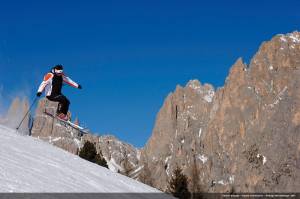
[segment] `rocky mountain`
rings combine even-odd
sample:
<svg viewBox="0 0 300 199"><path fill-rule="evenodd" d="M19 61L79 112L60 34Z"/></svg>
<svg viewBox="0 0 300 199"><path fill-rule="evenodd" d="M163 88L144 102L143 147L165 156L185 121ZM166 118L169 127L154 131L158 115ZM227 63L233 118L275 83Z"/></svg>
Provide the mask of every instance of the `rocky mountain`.
<svg viewBox="0 0 300 199"><path fill-rule="evenodd" d="M95 144L97 151L102 153L106 160L108 164L109 169L116 172L123 174L132 178L137 178L137 175L141 167L139 167L140 154L140 150L131 145L126 143L119 140L115 137L111 135L98 136L90 134L83 135L83 142L87 141L87 140Z"/></svg>
<svg viewBox="0 0 300 199"><path fill-rule="evenodd" d="M78 154L80 149L87 140L95 144L97 151L102 153L108 164L110 170L121 173L131 177L136 177L136 173L139 169L138 165L140 156L140 150L136 148L129 144L122 142L115 137L110 135L103 135L99 136L90 132L90 133L83 132L69 126L43 113L46 111L51 114L55 115L57 109L58 103L56 102L52 102L46 99L39 100L38 106L36 110L35 117L32 130L31 131L32 136L37 137L40 139L50 143L74 154ZM79 119L75 118L75 123L79 123ZM70 117L71 115L70 111L69 113Z"/></svg>
<svg viewBox="0 0 300 199"><path fill-rule="evenodd" d="M165 191L172 172L177 165L183 168L183 172L190 178L190 190L196 192L295 192L299 190L300 184L300 59L300 32L294 32L283 35L277 35L269 41L263 43L248 66L240 57L231 68L224 87L217 89L208 84L202 84L197 80L192 80L184 87L178 86L174 92L169 94L158 114L152 135L142 151L140 164L142 168L139 179L144 182Z"/></svg>

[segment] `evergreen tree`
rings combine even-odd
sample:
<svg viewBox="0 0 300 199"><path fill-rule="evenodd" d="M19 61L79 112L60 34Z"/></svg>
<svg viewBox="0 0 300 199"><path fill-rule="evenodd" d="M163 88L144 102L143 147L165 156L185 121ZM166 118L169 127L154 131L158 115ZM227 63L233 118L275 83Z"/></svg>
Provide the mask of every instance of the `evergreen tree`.
<svg viewBox="0 0 300 199"><path fill-rule="evenodd" d="M107 162L106 161L101 152L100 150L100 153L95 156L95 163L101 166L108 168Z"/></svg>
<svg viewBox="0 0 300 199"><path fill-rule="evenodd" d="M101 152L101 150L99 154L97 154L96 148L94 144L88 141L86 141L82 149L80 150L79 155L80 157L89 161L97 164L104 167L108 168L107 162L106 161Z"/></svg>
<svg viewBox="0 0 300 199"><path fill-rule="evenodd" d="M95 158L97 154L96 148L95 148L94 144L88 141L86 141L82 149L80 150L79 155L80 157L89 161L95 163Z"/></svg>
<svg viewBox="0 0 300 199"><path fill-rule="evenodd" d="M182 169L177 165L176 169L173 172L173 174L171 179L169 182L168 191L175 197L182 199L186 199L190 198L191 195L188 189L188 178L182 173Z"/></svg>

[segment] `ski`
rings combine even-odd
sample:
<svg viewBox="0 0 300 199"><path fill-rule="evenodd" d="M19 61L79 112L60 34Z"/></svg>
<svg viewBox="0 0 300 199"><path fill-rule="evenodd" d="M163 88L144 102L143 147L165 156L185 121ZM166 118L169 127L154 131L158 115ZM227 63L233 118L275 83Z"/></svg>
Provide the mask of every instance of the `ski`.
<svg viewBox="0 0 300 199"><path fill-rule="evenodd" d="M56 119L61 122L62 122L67 125L68 125L73 128L79 130L79 131L84 133L88 133L87 130L87 129L75 124L68 120L68 121L63 120L58 117L53 115L53 114L46 111L44 111L44 115L45 114L49 116Z"/></svg>

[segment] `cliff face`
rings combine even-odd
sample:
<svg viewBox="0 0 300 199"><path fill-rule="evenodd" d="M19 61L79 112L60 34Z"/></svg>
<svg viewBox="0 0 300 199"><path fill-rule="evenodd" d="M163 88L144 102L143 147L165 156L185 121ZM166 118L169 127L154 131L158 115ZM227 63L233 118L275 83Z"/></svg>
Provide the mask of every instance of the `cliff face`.
<svg viewBox="0 0 300 199"><path fill-rule="evenodd" d="M117 172L125 175L135 179L137 176L140 169L139 166L140 154L140 150L131 145L126 143L119 140L115 137L111 135L106 135L98 136L90 134L85 134L82 139L82 143L89 141L95 144L97 151L102 153L108 164L109 169L115 172Z"/></svg>
<svg viewBox="0 0 300 199"><path fill-rule="evenodd" d="M52 144L68 151L74 154L77 154L79 149L81 146L81 139L82 133L76 129L69 126L64 125L64 123L60 122L53 118L43 113L46 111L54 115L56 114L57 107L58 103L56 102L52 102L46 99L39 100L39 103L36 112L32 130L32 136L37 137L42 140L46 141Z"/></svg>
<svg viewBox="0 0 300 199"><path fill-rule="evenodd" d="M155 126L151 137L142 152L141 164L147 169L143 170L142 176L148 176L152 179L146 179L145 183L149 183L161 189L165 189L167 181L171 176L172 171L176 166L177 163L185 169L189 169L194 161L193 157L196 152L200 150L201 144L201 137L207 127L212 107L212 103L215 93L214 89L210 84L202 85L196 80L192 80L183 88L179 86L177 87L175 92L170 94L165 101L163 106L158 114Z"/></svg>
<svg viewBox="0 0 300 199"><path fill-rule="evenodd" d="M196 80L191 81L184 87L178 86L175 91L168 96L158 114L152 135L142 152L140 165L144 167L140 176L150 176L145 182L152 184L156 187L165 190L172 171L177 164L183 168L184 172L191 180L191 191L222 192L226 191L247 192L273 192L296 191L300 184L300 79L300 32L294 32L289 34L275 36L271 41L263 43L249 65L244 64L242 59L238 59L231 69L224 87L215 91L213 87L207 84L202 85Z"/></svg>

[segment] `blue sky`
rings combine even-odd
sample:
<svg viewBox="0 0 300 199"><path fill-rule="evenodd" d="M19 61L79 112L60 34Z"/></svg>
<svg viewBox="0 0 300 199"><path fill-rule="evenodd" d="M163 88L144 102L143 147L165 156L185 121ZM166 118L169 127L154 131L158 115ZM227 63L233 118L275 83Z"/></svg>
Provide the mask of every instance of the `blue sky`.
<svg viewBox="0 0 300 199"><path fill-rule="evenodd" d="M228 1L182 1L177 0L163 1L130 1L12 1L0 1L0 96L2 109L8 105L12 97L16 95L27 95L31 101L35 96L36 90L44 74L55 64L63 64L68 75L83 86L83 90L77 90L64 86L64 92L71 101L71 111L86 125L94 132L101 134L110 133L138 147L143 147L151 134L156 115L168 93L174 90L177 84L184 85L191 79L198 79L203 83L210 83L217 87L222 86L227 75L230 67L238 57L243 57L247 64L262 42L279 33L285 33L300 29L300 1L267 1L263 0L241 1L236 0Z"/></svg>

